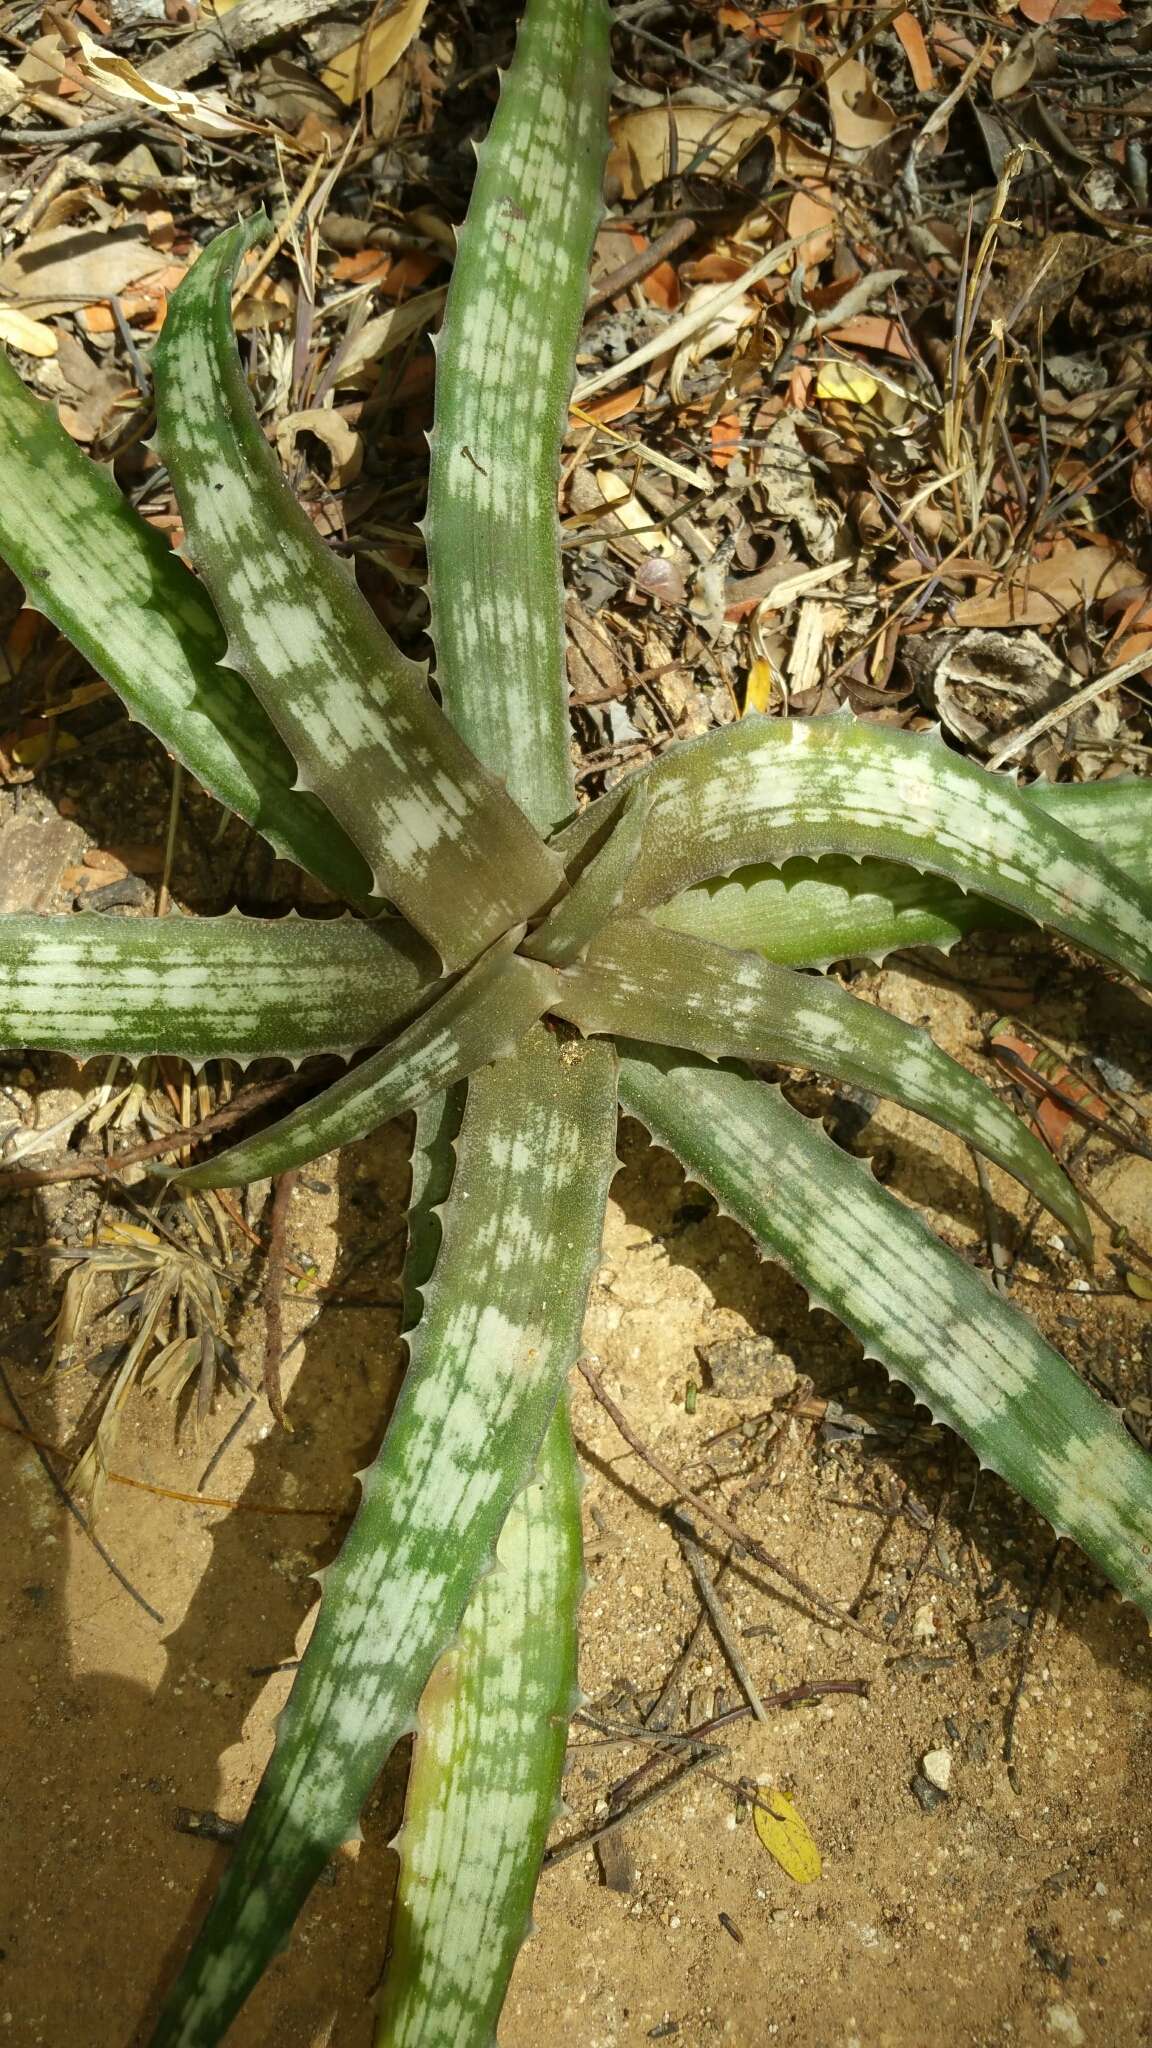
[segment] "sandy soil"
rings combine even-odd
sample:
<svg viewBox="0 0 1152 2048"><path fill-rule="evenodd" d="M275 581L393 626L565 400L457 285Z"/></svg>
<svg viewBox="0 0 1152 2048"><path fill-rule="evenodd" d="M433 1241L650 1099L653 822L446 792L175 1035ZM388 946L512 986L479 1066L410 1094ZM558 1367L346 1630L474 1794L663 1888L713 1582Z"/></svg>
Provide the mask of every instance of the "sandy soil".
<svg viewBox="0 0 1152 2048"><path fill-rule="evenodd" d="M765 1694L809 1680L868 1679L869 1698L837 1695L726 1729L723 1749L640 1819L546 1873L501 2032L505 2048L561 2037L594 2048L661 2040L846 2048L1063 2043L1145 2048L1152 2038L1147 1629L1046 1529L921 1416L776 1269L766 1266L634 1126L628 1126L585 1341L641 1436L826 1595L854 1607L866 1633L831 1627L758 1569L730 1568L720 1585L756 1684ZM211 1477L211 1491L233 1510L182 1501L238 1409L226 1400L201 1438L152 1400L132 1404L115 1467L168 1494L112 1484L99 1527L111 1554L163 1622L131 1601L63 1510L32 1448L9 1430L0 1438L4 1857L0 1899L0 2036L24 2048L121 2048L135 2040L221 1869L227 1848L178 1829L189 1812L239 1820L254 1789L291 1676L278 1670L306 1635L313 1570L328 1557L398 1379L397 1263L406 1166L401 1133L316 1167L291 1211L291 1249L323 1277L364 1254L339 1307L288 1306L290 1437L272 1433L261 1405ZM580 1381L574 1410L588 1477L583 1681L597 1725L574 1722L562 1839L604 1818L612 1787L652 1752L604 1737L636 1726L698 1622L699 1601L661 1509L670 1490L634 1456ZM340 1857L233 2034L237 2048L366 2048L387 1915L403 1758L373 1801L363 1846ZM57 1296L32 1245L82 1239L98 1208L89 1185L4 1203L3 1358L36 1433L67 1441L93 1386L83 1373L46 1377L43 1326ZM1079 1362L1125 1399L1152 1387L1152 1327L1106 1251L1088 1284L1041 1217L1018 1268L1017 1294ZM983 1261L986 1229L965 1148L885 1108L856 1137L898 1196L918 1199L950 1242ZM987 952L952 959L976 993L895 966L857 983L979 1066L979 1024L1019 975L1019 958ZM1037 1018L1054 1037L1138 1067L1143 1016L1124 995L1035 953L1050 980ZM783 1788L804 1815L825 1859L819 1882L796 1886L758 1843L740 1780ZM1152 1164L1093 1146L1090 1183L1105 1205L1152 1241ZM678 1687L682 1727L740 1699L718 1644L706 1629ZM42 1126L75 1100L75 1070L43 1061L1 1077ZM929 1752L948 1752L949 1793L926 1812L912 1782ZM808 1385L872 1431L830 1442ZM261 1326L250 1309L235 1326L239 1359L257 1369ZM991 1176L1008 1218L1022 1208L1010 1182ZM700 1358L726 1342L711 1389ZM1004 1738L1019 1688L1011 1770Z"/></svg>

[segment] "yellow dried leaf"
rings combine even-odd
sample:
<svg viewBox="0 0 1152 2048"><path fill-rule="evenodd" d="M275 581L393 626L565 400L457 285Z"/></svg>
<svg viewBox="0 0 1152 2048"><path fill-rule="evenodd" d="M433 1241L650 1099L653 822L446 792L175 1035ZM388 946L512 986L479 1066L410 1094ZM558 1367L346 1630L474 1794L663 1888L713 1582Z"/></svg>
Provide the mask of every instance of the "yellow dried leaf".
<svg viewBox="0 0 1152 2048"><path fill-rule="evenodd" d="M816 1881L821 1876L822 1866L820 1853L805 1822L790 1799L776 1788L757 1788L753 1810L755 1828L761 1842L781 1868L794 1882L805 1884Z"/></svg>
<svg viewBox="0 0 1152 2048"><path fill-rule="evenodd" d="M875 396L879 387L877 380L870 372L858 364L832 359L821 364L816 378L816 394L818 398L859 405L869 404Z"/></svg>
<svg viewBox="0 0 1152 2048"><path fill-rule="evenodd" d="M15 307L0 306L0 341L34 357L47 358L55 356L58 348L58 339L54 330L42 322L32 318Z"/></svg>
<svg viewBox="0 0 1152 2048"><path fill-rule="evenodd" d="M771 709L774 693L781 687L774 664L767 657L760 657L754 661L749 671L746 684L743 711L744 716L756 713L766 713Z"/></svg>
<svg viewBox="0 0 1152 2048"><path fill-rule="evenodd" d="M78 71L97 88L103 98L143 105L192 133L210 140L248 134L274 135L280 133L268 123L250 120L230 108L219 93L196 94L186 90L177 90L145 77L125 58L104 49L82 29L71 23L67 25L68 56ZM295 147L290 137L280 137L288 146Z"/></svg>
<svg viewBox="0 0 1152 2048"><path fill-rule="evenodd" d="M391 72L420 29L429 0L402 0L402 4L337 54L326 66L321 74L323 83L344 105L352 105L362 96L374 90Z"/></svg>

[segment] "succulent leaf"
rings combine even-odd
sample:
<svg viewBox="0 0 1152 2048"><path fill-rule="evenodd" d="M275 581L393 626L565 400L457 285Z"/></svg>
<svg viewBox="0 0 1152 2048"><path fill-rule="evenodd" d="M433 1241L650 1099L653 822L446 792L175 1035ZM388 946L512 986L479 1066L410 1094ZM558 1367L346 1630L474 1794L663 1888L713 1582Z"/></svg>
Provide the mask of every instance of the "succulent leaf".
<svg viewBox="0 0 1152 2048"><path fill-rule="evenodd" d="M541 1027L529 1033L515 1058L489 1067L470 1081L442 1247L424 1296L424 1318L411 1339L411 1363L380 1453L363 1478L362 1507L325 1582L320 1612L279 1728L277 1745L212 1908L153 2037L153 2048L212 2048L281 1943L327 1857L355 1828L364 1799L385 1758L411 1724L423 1685L457 1629L476 1580L490 1565L507 1512L529 1477L579 1341L615 1153L601 1135L615 1116L615 1059L608 1047L565 1046Z"/></svg>
<svg viewBox="0 0 1152 2048"><path fill-rule="evenodd" d="M972 930L1018 924L1016 917L936 876L891 862L831 855L744 868L728 877L695 885L647 912L655 922L737 949L753 949L784 965L820 967L850 956L882 957L899 948L922 946L947 948ZM1021 792L1064 826L1091 840L1101 854L1145 890L1152 887L1152 780L1120 779L1087 785L1036 784Z"/></svg>
<svg viewBox="0 0 1152 2048"><path fill-rule="evenodd" d="M607 145L608 11L602 0L534 0L522 19L516 51L478 166L467 222L461 234L438 352L437 395L426 528L437 677L447 712L476 754L503 773L534 821L549 831L570 814L572 806L564 664L563 604L556 533L557 462L586 297L588 258L602 205L601 182Z"/></svg>
<svg viewBox="0 0 1152 2048"><path fill-rule="evenodd" d="M290 491L260 428L236 351L229 292L241 255L267 227L259 217L215 238L174 293L154 357L160 442L177 491L193 554L228 634L228 661L241 671L297 759L301 783L319 795L368 859L378 892L397 904L452 968L469 963L506 930L547 907L561 880L558 864L511 798L476 761L431 697L422 669L400 654L340 561L327 549Z"/></svg>
<svg viewBox="0 0 1152 2048"><path fill-rule="evenodd" d="M458 1641L435 1668L421 1700L404 1826L397 1841L402 1869L393 1916L391 1963L382 1998L377 2048L471 2048L492 2041L512 1966L528 1927L533 1891L555 1805L576 1678L576 1614L582 1582L579 1508L567 1400L560 1397L535 1474L509 1512L497 1545L497 1569L480 1581L466 1611Z"/></svg>
<svg viewBox="0 0 1152 2048"><path fill-rule="evenodd" d="M648 791L642 786L632 792L606 841L600 846L561 901L523 945L523 953L561 968L578 961L618 907L629 877L640 854L650 801Z"/></svg>
<svg viewBox="0 0 1152 2048"><path fill-rule="evenodd" d="M582 965L564 974L564 993L555 1008L586 1033L611 1033L721 1058L734 1056L804 1068L889 1097L967 1140L1028 1187L1071 1229L1090 1260L1093 1252L1092 1231L1078 1195L1044 1144L988 1088L937 1047L928 1034L849 994L837 983L818 975L801 975L750 952L733 952L683 934L664 930L642 918L618 918L601 933Z"/></svg>
<svg viewBox="0 0 1152 2048"><path fill-rule="evenodd" d="M447 1089L485 1063L512 1052L525 1032L550 1006L558 978L553 970L515 954L519 930L505 937L429 1006L391 1043L266 1130L193 1167L163 1174L185 1188L228 1187L287 1170L364 1136L382 1124L418 1106L428 1095Z"/></svg>
<svg viewBox="0 0 1152 2048"><path fill-rule="evenodd" d="M777 1090L735 1069L713 1069L683 1056L636 1044L621 1048L621 1102L754 1237L763 1250L790 1268L818 1304L831 1309L889 1371L968 1442L981 1462L1005 1478L1063 1534L1071 1536L1119 1589L1152 1616L1152 1459L1024 1317L872 1180L866 1168L835 1147L822 1129L795 1111Z"/></svg>
<svg viewBox="0 0 1152 2048"><path fill-rule="evenodd" d="M77 448L49 406L31 396L0 351L0 554L24 583L28 603L53 622L122 698L132 715L157 736L210 792L259 831L282 857L291 858L337 893L353 901L370 895L372 879L360 853L316 797L296 791L294 758L241 678L218 666L226 648L223 631L204 589L157 532L124 499L109 474Z"/></svg>
<svg viewBox="0 0 1152 2048"><path fill-rule="evenodd" d="M842 853L908 862L1054 928L1145 981L1152 981L1152 891L1131 881L1091 844L1026 799L1006 780L994 778L931 739L835 717L810 720L753 718L673 750L641 773L654 792L642 853L624 894L625 909L645 909L716 873L800 855ZM580 816L555 842L569 864L594 844L619 805L615 790Z"/></svg>
<svg viewBox="0 0 1152 2048"><path fill-rule="evenodd" d="M396 1030L423 1003L434 984L436 957L400 920L304 919L204 918L114 919L94 914L51 915L0 915L0 1044L64 1051L82 1060L103 1052L135 1058L150 1053L168 1053L199 1063L212 1058L301 1057L320 1052L352 1053Z"/></svg>

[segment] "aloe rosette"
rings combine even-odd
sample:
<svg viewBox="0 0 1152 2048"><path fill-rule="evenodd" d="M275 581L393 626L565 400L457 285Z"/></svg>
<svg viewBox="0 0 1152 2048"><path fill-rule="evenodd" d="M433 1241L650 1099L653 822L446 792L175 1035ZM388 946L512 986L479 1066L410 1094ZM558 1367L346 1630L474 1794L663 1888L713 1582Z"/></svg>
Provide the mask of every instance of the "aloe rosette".
<svg viewBox="0 0 1152 2048"><path fill-rule="evenodd" d="M0 1040L89 1054L169 1052L191 1059L357 1055L345 1073L276 1123L171 1177L182 1186L225 1186L304 1162L411 1108L418 1111L408 1265L410 1370L335 1565L265 1775L221 1888L157 2024L156 2048L202 2048L223 2038L333 1848L350 1835L382 1761L405 1731L416 1735L379 2048L475 2048L492 2040L555 1803L573 1689L581 1570L576 1472L565 1404L614 1161L620 1103L877 1357L1148 1612L1152 1612L1152 1481L1149 1458L1029 1323L740 1060L800 1066L885 1093L960 1135L1019 1178L1087 1245L1080 1200L1048 1153L988 1090L923 1036L806 969L911 944L949 945L982 922L1041 923L1135 978L1152 981L1152 783L1027 791L960 760L941 741L835 720L756 719L678 748L577 815L565 702L556 471L600 196L608 83L607 17L600 0L530 0L479 168L440 337L427 533L438 702L288 494L258 424L230 333L230 287L258 222L217 237L175 295L155 359L159 432L198 576L179 562L0 364L0 548L29 593L201 783L363 915L324 920L0 918Z"/></svg>

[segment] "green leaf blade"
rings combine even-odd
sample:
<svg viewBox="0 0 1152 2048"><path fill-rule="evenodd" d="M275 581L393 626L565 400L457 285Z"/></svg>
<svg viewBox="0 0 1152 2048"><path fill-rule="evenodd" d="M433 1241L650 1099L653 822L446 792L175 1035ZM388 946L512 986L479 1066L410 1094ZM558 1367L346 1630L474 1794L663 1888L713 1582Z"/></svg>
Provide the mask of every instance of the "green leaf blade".
<svg viewBox="0 0 1152 2048"><path fill-rule="evenodd" d="M505 791L482 769L432 699L422 671L398 652L344 567L323 543L288 488L258 423L235 348L229 290L241 256L265 225L261 216L214 239L174 294L155 356L159 437L186 522L189 541L228 634L228 661L242 672L299 764L300 780L323 800L370 862L377 892L397 904L452 968L468 964L507 929L544 909L561 881L559 865Z"/></svg>
<svg viewBox="0 0 1152 2048"><path fill-rule="evenodd" d="M645 844L625 896L625 908L644 909L718 873L801 855L845 853L910 863L1046 924L1138 976L1152 982L1152 895L1107 861L1088 840L1070 831L1011 786L953 754L939 742L839 718L806 721L752 718L674 750L642 773L654 792ZM612 814L613 793L583 814L556 842L566 859L578 857Z"/></svg>
<svg viewBox="0 0 1152 2048"><path fill-rule="evenodd" d="M209 1161L164 1176L187 1188L229 1187L294 1168L361 1137L471 1074L478 1065L510 1055L523 1034L549 1007L558 981L553 969L517 956L513 949L519 933L513 931L416 1018L393 1042L266 1130L231 1147Z"/></svg>
<svg viewBox="0 0 1152 2048"><path fill-rule="evenodd" d="M0 1044L62 1051L82 1060L106 1052L133 1058L164 1052L199 1064L209 1059L302 1058L321 1052L352 1053L393 1031L422 1003L434 982L435 956L397 920L248 919L237 914L216 918L115 919L90 913L59 916L0 915Z"/></svg>
<svg viewBox="0 0 1152 2048"><path fill-rule="evenodd" d="M372 876L359 852L318 799L294 789L296 766L288 749L241 678L218 666L225 650L224 633L204 589L159 535L123 498L109 475L79 450L48 406L31 396L0 351L0 553L24 583L29 603L55 624L123 700L132 716L157 736L216 798L253 826L282 857L290 858L349 901L369 896Z"/></svg>
<svg viewBox="0 0 1152 2048"><path fill-rule="evenodd" d="M785 966L821 968L848 956L881 959L895 950L923 945L947 949L973 930L1022 926L1011 914L941 878L871 857L860 860L833 855L744 868L729 877L695 885L646 913L658 923L737 950L753 949ZM1089 838L1100 853L1142 889L1152 888L1152 779L1120 779L1088 785L1035 784L1020 793L1082 838Z"/></svg>
<svg viewBox="0 0 1152 2048"><path fill-rule="evenodd" d="M327 1856L355 1828L367 1791L398 1738L412 1726L419 1694L458 1626L478 1575L491 1563L500 1530L534 1463L579 1341L615 1155L615 1061L607 1048L563 1046L543 1028L531 1032L518 1058L488 1068L470 1083L442 1249L424 1293L425 1315L411 1342L411 1364L380 1454L363 1478L363 1505L326 1580L320 1612L280 1726L275 1750L215 1902L153 2036L153 2048L209 2048L218 2041L287 1932Z"/></svg>
<svg viewBox="0 0 1152 2048"><path fill-rule="evenodd" d="M576 1617L582 1585L579 1503L566 1400L562 1397L548 1430L536 1473L510 1511L499 1539L496 1570L479 1582L465 1615L458 1643L434 1671L421 1701L404 1825L396 1844L402 1862L394 1912L390 1968L383 1993L376 2048L467 2048L493 2040L509 1977L528 1926L536 1878L556 1803L576 1682Z"/></svg>
<svg viewBox="0 0 1152 2048"><path fill-rule="evenodd" d="M1152 1616L1152 1460L1026 1319L939 1241L776 1091L732 1069L712 1070L683 1057L636 1045L622 1048L621 1100L758 1241L798 1277L815 1303L832 1309L880 1363L968 1442L981 1462L1009 1481L1062 1534L1069 1535L1126 1596Z"/></svg>
<svg viewBox="0 0 1152 2048"><path fill-rule="evenodd" d="M438 680L450 717L479 756L499 769L537 824L550 830L571 814L572 804L564 672L563 604L556 534L557 459L572 386L576 344L583 317L589 253L600 212L609 78L608 11L602 0L533 0L522 20L515 55L480 159L466 226L461 234L438 352L437 401L426 528Z"/></svg>
<svg viewBox="0 0 1152 2048"><path fill-rule="evenodd" d="M603 931L580 967L567 971L558 1011L586 1032L611 1034L682 1048L714 1058L735 1057L809 1069L835 1080L885 1095L965 1139L1018 1179L1070 1228L1088 1259L1094 1254L1091 1227L1078 1195L1044 1144L983 1084L937 1047L927 1034L819 976L797 974L749 952L735 953L636 918L618 918Z"/></svg>

